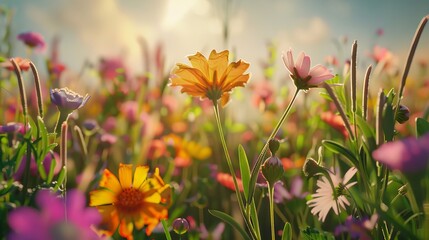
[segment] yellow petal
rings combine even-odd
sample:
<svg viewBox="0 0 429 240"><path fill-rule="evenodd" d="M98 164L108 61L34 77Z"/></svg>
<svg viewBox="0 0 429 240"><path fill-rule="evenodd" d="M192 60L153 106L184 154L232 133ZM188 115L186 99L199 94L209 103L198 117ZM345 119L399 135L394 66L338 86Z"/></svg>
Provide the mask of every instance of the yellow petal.
<svg viewBox="0 0 429 240"><path fill-rule="evenodd" d="M104 187L109 189L110 190L115 193L119 193L121 190L121 186L116 176L107 169L105 169L101 180L99 184L100 187Z"/></svg>
<svg viewBox="0 0 429 240"><path fill-rule="evenodd" d="M123 188L128 188L132 187L132 165L130 164L124 164L120 163L119 170L119 180L122 187Z"/></svg>
<svg viewBox="0 0 429 240"><path fill-rule="evenodd" d="M137 166L134 174L133 185L134 188L140 188L145 180L146 180L149 169L149 167L147 166Z"/></svg>
<svg viewBox="0 0 429 240"><path fill-rule="evenodd" d="M225 72L228 66L228 59L229 51L227 50L221 51L223 52L218 53L214 50L211 51L209 58L208 63L210 67L210 74L213 74L214 71L216 71L218 75L218 76L222 76Z"/></svg>
<svg viewBox="0 0 429 240"><path fill-rule="evenodd" d="M143 201L146 203L160 203L161 199L161 195L155 190L152 190L144 193L147 194L149 193L150 194L146 196Z"/></svg>
<svg viewBox="0 0 429 240"><path fill-rule="evenodd" d="M205 77L207 80L209 77L209 65L207 60L201 53L197 52L197 54L188 57L188 58L191 63L193 67L201 71L201 72Z"/></svg>
<svg viewBox="0 0 429 240"><path fill-rule="evenodd" d="M96 206L113 204L116 200L116 195L112 192L106 189L103 189L99 190L95 190L90 192L90 198L89 205L92 206Z"/></svg>

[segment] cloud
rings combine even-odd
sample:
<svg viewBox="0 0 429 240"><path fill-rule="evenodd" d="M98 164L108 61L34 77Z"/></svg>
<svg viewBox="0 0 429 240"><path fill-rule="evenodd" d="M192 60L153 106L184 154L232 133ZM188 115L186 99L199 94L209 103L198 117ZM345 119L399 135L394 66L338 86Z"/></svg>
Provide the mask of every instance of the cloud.
<svg viewBox="0 0 429 240"><path fill-rule="evenodd" d="M302 43L309 44L314 44L326 39L330 36L329 26L322 18L316 17L310 19L293 30L293 34L292 36L294 40Z"/></svg>

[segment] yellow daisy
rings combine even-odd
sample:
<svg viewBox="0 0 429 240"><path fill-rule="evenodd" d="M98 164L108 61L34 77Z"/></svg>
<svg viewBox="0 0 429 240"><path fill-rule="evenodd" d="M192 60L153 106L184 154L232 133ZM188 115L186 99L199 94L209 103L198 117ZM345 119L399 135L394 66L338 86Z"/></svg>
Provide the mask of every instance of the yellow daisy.
<svg viewBox="0 0 429 240"><path fill-rule="evenodd" d="M99 184L100 189L90 192L90 206L95 206L103 216L101 227L102 232L108 235L112 235L119 226L119 234L128 239L133 239L133 233L134 225L137 229L141 229L146 225L146 234L150 235L153 230L160 220L168 217L168 208L171 202L171 189L169 185L164 183L159 174L159 170L157 167L152 176L148 177L149 166L137 166L134 173L134 178L132 175L132 164L120 164L119 169L119 179L113 174L109 170L105 169L101 180Z"/></svg>
<svg viewBox="0 0 429 240"><path fill-rule="evenodd" d="M243 74L248 69L249 64L241 60L236 62L232 62L228 65L229 50L225 50L219 53L217 53L214 49L207 60L199 51L194 55L188 57L189 60L192 66L184 64L178 63L171 73L171 86L180 86L182 87L181 91L195 97L207 98L215 102L220 99L223 107L229 100L229 94L234 87L241 87L245 85L249 78L249 74Z"/></svg>

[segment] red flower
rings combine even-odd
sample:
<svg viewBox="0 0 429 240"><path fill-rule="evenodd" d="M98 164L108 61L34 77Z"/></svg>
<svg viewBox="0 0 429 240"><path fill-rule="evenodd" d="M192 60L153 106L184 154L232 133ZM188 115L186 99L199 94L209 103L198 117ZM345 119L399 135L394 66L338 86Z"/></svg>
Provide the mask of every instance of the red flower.
<svg viewBox="0 0 429 240"><path fill-rule="evenodd" d="M230 174L218 172L216 176L216 180L222 185L234 191L235 191L234 183L233 182L233 178ZM237 182L238 186L240 192L243 192L243 184L240 178L237 178Z"/></svg>

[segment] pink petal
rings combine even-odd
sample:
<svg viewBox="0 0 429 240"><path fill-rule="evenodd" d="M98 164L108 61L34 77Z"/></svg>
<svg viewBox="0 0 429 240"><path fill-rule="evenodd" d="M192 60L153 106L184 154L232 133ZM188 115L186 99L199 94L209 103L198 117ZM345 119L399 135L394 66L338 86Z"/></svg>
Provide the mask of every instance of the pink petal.
<svg viewBox="0 0 429 240"><path fill-rule="evenodd" d="M334 76L325 66L319 65L317 65L311 69L309 75L311 75L312 76L308 83L312 85L317 85L321 83L326 80L328 80L334 77Z"/></svg>
<svg viewBox="0 0 429 240"><path fill-rule="evenodd" d="M288 70L290 74L293 74L294 70L294 62L292 52L291 48L290 50L286 52L286 56L283 52L282 57L284 64Z"/></svg>
<svg viewBox="0 0 429 240"><path fill-rule="evenodd" d="M352 177L356 174L357 170L357 168L353 167L349 169L346 173L343 180L343 184L345 184L349 182Z"/></svg>
<svg viewBox="0 0 429 240"><path fill-rule="evenodd" d="M305 78L309 75L310 65L311 61L309 56L306 56L304 52L301 52L299 56L295 66L299 75L301 78Z"/></svg>

